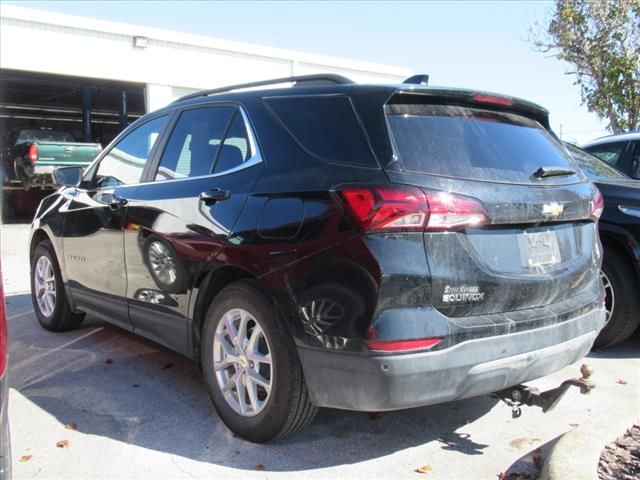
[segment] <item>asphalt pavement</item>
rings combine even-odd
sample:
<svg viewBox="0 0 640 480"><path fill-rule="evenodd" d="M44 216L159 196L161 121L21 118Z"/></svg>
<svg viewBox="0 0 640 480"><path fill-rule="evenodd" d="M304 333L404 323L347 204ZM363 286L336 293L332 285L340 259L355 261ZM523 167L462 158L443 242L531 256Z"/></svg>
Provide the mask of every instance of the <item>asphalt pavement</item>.
<svg viewBox="0 0 640 480"><path fill-rule="evenodd" d="M198 369L191 361L158 345L89 317L78 330L57 334L44 331L36 320L28 291L27 225L1 225L2 266L9 320L10 362L10 397L9 410L15 478L115 479L134 478L272 479L283 478L365 478L496 479L500 472L530 472L536 475L548 451L561 435L584 422L608 416L629 416L629 425L640 416L640 334L618 347L590 354L586 360L594 369L595 391L583 396L575 389L570 390L554 411L544 414L537 408L524 407L522 417L512 420L510 407L489 396L439 405L377 415L324 409L310 427L300 435L259 446L234 437L220 421L210 403ZM579 363L530 384L543 389L554 387L567 378L579 376ZM425 474L415 472L422 466Z"/></svg>

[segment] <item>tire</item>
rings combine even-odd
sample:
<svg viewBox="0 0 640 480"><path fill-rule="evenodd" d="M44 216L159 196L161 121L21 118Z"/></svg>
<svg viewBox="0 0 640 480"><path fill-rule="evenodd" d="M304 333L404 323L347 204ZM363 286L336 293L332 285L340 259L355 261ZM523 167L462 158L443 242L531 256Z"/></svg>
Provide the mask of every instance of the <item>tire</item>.
<svg viewBox="0 0 640 480"><path fill-rule="evenodd" d="M41 326L47 330L57 332L67 331L78 327L84 318L84 313L74 313L69 304L56 255L50 240L45 240L36 246L31 261L31 282L32 302L36 316ZM53 303L47 302L48 308L44 307L38 299L43 289L39 286L44 284L53 285L54 292ZM44 278L48 280L44 282L40 280Z"/></svg>
<svg viewBox="0 0 640 480"><path fill-rule="evenodd" d="M311 402L292 337L285 331L272 304L254 282L242 280L225 287L213 300L206 315L202 338L201 357L205 382L211 399L220 417L230 430L239 436L251 442L260 443L299 432L311 423L318 410ZM234 353L238 354L238 346L231 346L228 324L232 324L235 331L240 329L243 314L246 320L246 334L238 334L244 339L251 339L255 334L254 348L243 342L245 355L239 356L237 362L218 371L218 377L214 365L214 360L220 365L224 349L220 340L215 340L217 331L219 338L224 338L226 348L230 347ZM237 375L240 384L256 385L253 402L248 391L242 386L243 395L238 395L239 387L229 380ZM257 372L262 382L270 385L269 390L250 380ZM263 359L268 352L271 363L252 361L261 354ZM231 385L225 397L221 381ZM242 397L247 411L242 412Z"/></svg>
<svg viewBox="0 0 640 480"><path fill-rule="evenodd" d="M594 346L598 348L609 347L622 342L632 335L640 324L640 298L637 293L640 289L638 279L632 265L624 255L611 248L605 248L602 268L603 280L606 286L607 279L610 284L611 288L607 293L606 304L608 309L612 309L609 319L595 341Z"/></svg>

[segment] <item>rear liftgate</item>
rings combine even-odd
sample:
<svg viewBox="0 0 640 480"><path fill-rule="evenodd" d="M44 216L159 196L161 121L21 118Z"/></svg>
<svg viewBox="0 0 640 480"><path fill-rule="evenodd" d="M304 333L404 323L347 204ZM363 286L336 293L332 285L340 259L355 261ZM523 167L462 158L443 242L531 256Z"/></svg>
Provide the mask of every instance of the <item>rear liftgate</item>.
<svg viewBox="0 0 640 480"><path fill-rule="evenodd" d="M593 373L593 368L587 364L583 364L580 369L582 376L578 378L566 380L558 387L542 392L536 388L523 385L519 385L503 390L496 392L492 395L499 398L512 408L512 418L519 418L522 414L521 408L523 405L540 407L544 413L552 410L559 402L570 387L574 386L579 388L581 394L589 394L591 390L595 388L595 384L590 379Z"/></svg>

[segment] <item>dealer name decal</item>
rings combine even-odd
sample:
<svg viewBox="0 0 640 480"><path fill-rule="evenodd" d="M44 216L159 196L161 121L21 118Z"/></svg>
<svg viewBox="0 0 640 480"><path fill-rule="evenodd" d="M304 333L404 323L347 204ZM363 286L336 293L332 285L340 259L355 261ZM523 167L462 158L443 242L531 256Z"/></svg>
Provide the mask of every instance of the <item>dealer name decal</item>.
<svg viewBox="0 0 640 480"><path fill-rule="evenodd" d="M479 286L469 286L465 285L454 287L446 285L444 289L444 293L442 299L443 303L457 303L480 302L484 300L484 292L480 292Z"/></svg>

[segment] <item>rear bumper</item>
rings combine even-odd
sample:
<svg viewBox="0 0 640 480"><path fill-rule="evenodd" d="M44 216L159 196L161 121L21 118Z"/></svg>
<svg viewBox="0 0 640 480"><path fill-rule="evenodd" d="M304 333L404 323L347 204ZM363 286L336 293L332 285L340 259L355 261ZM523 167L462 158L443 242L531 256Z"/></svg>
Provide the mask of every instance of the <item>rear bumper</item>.
<svg viewBox="0 0 640 480"><path fill-rule="evenodd" d="M590 349L605 320L605 309L599 306L568 320L540 328L502 335L468 340L443 350L399 355L383 355L347 352L300 346L299 353L311 398L317 406L365 411L384 411L428 405L490 393L550 374L582 358Z"/></svg>

